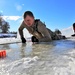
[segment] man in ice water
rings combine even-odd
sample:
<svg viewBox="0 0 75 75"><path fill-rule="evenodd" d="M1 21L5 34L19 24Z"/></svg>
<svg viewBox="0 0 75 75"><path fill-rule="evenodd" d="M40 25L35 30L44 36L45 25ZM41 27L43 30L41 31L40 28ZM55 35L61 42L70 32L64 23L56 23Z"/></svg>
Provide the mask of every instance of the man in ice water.
<svg viewBox="0 0 75 75"><path fill-rule="evenodd" d="M23 29L26 28L29 32L29 33L33 35L31 38L32 42L50 42L51 40L51 36L47 29L45 24L43 23L38 19L35 20L33 13L30 11L26 11L24 14L23 19L24 17L24 19L20 27L19 28L19 32L22 42L22 43L26 43L26 39L24 37L23 33Z"/></svg>

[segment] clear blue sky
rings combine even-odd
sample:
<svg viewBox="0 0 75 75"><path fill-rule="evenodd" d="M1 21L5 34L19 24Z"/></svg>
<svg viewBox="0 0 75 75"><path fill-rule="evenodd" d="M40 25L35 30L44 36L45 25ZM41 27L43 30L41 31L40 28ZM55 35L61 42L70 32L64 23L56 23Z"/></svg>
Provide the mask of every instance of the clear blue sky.
<svg viewBox="0 0 75 75"><path fill-rule="evenodd" d="M36 18L40 18L41 21L46 23L47 27L48 27L52 30L55 30L56 28L60 29L60 30L71 26L75 21L75 0L0 0L0 12L5 16L16 16L14 17L20 16L20 18L16 20L13 19L12 21L10 17L10 19L5 19L9 22L10 26L10 31L17 31L19 26L20 26L20 25L22 18L23 13L27 10L29 10L33 12L35 17Z"/></svg>

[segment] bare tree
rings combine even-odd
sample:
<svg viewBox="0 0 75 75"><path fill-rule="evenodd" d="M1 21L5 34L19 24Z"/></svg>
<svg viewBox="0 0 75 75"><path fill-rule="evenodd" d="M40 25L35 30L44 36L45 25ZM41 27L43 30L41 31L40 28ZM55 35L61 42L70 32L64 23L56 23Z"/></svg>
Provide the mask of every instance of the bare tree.
<svg viewBox="0 0 75 75"><path fill-rule="evenodd" d="M2 32L3 33L7 33L9 31L10 27L9 23L4 20L1 14L0 15L0 29Z"/></svg>
<svg viewBox="0 0 75 75"><path fill-rule="evenodd" d="M0 13L0 29L2 25L2 17Z"/></svg>
<svg viewBox="0 0 75 75"><path fill-rule="evenodd" d="M8 33L8 32L10 28L10 26L8 22L5 22L2 26L2 33Z"/></svg>

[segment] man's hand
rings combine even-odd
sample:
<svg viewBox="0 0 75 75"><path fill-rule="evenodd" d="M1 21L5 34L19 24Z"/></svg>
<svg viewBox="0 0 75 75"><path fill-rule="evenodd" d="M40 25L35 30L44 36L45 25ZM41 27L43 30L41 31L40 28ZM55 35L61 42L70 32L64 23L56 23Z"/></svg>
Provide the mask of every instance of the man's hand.
<svg viewBox="0 0 75 75"><path fill-rule="evenodd" d="M22 43L26 43L26 39L23 37L21 37Z"/></svg>
<svg viewBox="0 0 75 75"><path fill-rule="evenodd" d="M34 36L33 35L31 39L32 41L33 42L39 42L39 40Z"/></svg>

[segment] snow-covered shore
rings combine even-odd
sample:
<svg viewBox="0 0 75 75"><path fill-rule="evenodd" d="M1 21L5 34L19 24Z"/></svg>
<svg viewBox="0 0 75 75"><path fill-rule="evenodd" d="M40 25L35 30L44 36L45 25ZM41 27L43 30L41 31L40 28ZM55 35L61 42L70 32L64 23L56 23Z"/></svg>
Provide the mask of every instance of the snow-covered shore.
<svg viewBox="0 0 75 75"><path fill-rule="evenodd" d="M70 37L66 40L70 40L75 41L75 37Z"/></svg>
<svg viewBox="0 0 75 75"><path fill-rule="evenodd" d="M0 38L0 44L4 44L11 43L21 42L21 40L16 38Z"/></svg>
<svg viewBox="0 0 75 75"><path fill-rule="evenodd" d="M4 44L15 43L20 43L21 41L21 39L20 38L16 38L12 37L14 38L0 38L0 44ZM32 41L30 39L26 39L27 43L28 42Z"/></svg>
<svg viewBox="0 0 75 75"><path fill-rule="evenodd" d="M21 42L21 39L19 38L0 38L0 44L4 44L13 43L17 43ZM66 40L70 40L75 41L75 37L71 37ZM28 39L27 38L27 40L28 40Z"/></svg>

